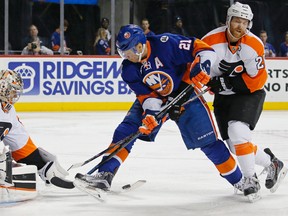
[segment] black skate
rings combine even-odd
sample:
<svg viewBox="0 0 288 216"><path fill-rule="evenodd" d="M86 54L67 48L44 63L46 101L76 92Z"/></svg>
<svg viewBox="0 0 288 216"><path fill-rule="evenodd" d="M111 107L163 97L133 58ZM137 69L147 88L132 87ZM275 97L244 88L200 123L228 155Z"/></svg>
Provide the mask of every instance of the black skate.
<svg viewBox="0 0 288 216"><path fill-rule="evenodd" d="M252 177L244 177L244 188L243 193L244 191L244 196L246 196L250 202L254 202L260 199L261 199L261 197L259 191L261 187L260 186L259 181L255 173Z"/></svg>
<svg viewBox="0 0 288 216"><path fill-rule="evenodd" d="M267 149L264 149L264 152L270 156L271 160L271 164L262 171L262 173L263 173L267 172L267 176L265 184L266 188L271 190L270 191L273 193L277 190L281 182L284 178L286 175L288 170L287 169L284 165L283 162L276 158L269 148L265 148Z"/></svg>
<svg viewBox="0 0 288 216"><path fill-rule="evenodd" d="M84 175L80 173L77 173L75 177L74 183L75 187L76 187L81 190L98 199L99 200L104 201L107 193L110 189L112 180L113 180L114 175L110 172L98 172L100 173L96 173L96 175Z"/></svg>

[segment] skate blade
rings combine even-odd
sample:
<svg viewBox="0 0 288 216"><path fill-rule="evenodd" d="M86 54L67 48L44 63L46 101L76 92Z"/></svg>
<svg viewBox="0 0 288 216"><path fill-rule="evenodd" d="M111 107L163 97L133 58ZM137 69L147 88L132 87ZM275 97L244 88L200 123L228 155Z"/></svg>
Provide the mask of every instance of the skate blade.
<svg viewBox="0 0 288 216"><path fill-rule="evenodd" d="M250 194L245 197L247 197L249 202L252 203L256 202L261 199L261 196L259 192L251 194Z"/></svg>
<svg viewBox="0 0 288 216"><path fill-rule="evenodd" d="M287 168L283 166L283 167L280 172L280 174L276 183L270 190L271 193L274 193L278 188L282 181L285 177L287 174L288 170Z"/></svg>
<svg viewBox="0 0 288 216"><path fill-rule="evenodd" d="M239 189L235 187L234 188L234 195L242 195L243 193L244 192Z"/></svg>
<svg viewBox="0 0 288 216"><path fill-rule="evenodd" d="M76 178L73 183L75 186L75 187L91 196L95 198L99 201L104 203L106 198L107 192L100 189L95 188L91 186L86 182Z"/></svg>

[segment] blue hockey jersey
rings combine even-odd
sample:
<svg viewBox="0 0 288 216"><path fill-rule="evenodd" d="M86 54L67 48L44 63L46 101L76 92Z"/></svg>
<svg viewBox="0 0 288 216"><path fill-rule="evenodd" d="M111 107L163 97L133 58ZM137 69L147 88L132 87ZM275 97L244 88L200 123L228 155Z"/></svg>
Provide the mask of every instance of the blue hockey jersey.
<svg viewBox="0 0 288 216"><path fill-rule="evenodd" d="M199 55L202 63L203 62L208 59L212 62L216 60L216 55L213 49L209 45L194 37L191 38L180 35L167 33L163 34L157 35L147 37L147 41L146 45L148 50L147 58L142 60L141 63L133 63L125 59L122 64L122 78L135 93L140 102L143 103L145 99L153 97L162 98L169 95L178 89L182 81L191 84L190 75L189 64L192 63L196 56Z"/></svg>

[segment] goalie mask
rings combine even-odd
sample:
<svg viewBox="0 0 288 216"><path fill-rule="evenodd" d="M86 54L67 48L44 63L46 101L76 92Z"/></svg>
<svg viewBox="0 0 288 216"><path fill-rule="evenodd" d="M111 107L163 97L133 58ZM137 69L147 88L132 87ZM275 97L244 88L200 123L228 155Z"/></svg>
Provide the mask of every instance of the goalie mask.
<svg viewBox="0 0 288 216"><path fill-rule="evenodd" d="M145 36L143 31L139 26L130 24L131 25L122 26L117 36L116 47L117 45L117 50L119 54L122 58L127 59L127 53L132 52L138 56L139 56L139 61L140 61L146 45L146 36ZM137 52L136 47L139 43L141 43L143 47L141 52L139 53Z"/></svg>
<svg viewBox="0 0 288 216"><path fill-rule="evenodd" d="M244 4L237 2L233 4L232 4L228 10L227 13L227 18L226 22L228 26L229 27L232 17L237 17L249 20L248 30L250 30L252 28L252 24L253 14L251 9L249 5L248 4Z"/></svg>
<svg viewBox="0 0 288 216"><path fill-rule="evenodd" d="M23 82L21 77L17 72L10 70L1 70L0 73L0 99L2 107L3 112L9 112L9 111L14 103L15 104L19 99L23 91Z"/></svg>

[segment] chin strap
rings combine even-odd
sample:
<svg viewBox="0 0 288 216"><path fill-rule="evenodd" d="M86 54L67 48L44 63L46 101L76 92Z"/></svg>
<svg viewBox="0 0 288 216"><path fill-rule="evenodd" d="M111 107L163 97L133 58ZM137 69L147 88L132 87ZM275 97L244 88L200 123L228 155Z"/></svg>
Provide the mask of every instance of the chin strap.
<svg viewBox="0 0 288 216"><path fill-rule="evenodd" d="M141 53L137 53L135 54L139 56L138 62L139 62L142 60L142 56L145 50L146 46L146 44L143 44L142 48L142 52Z"/></svg>

